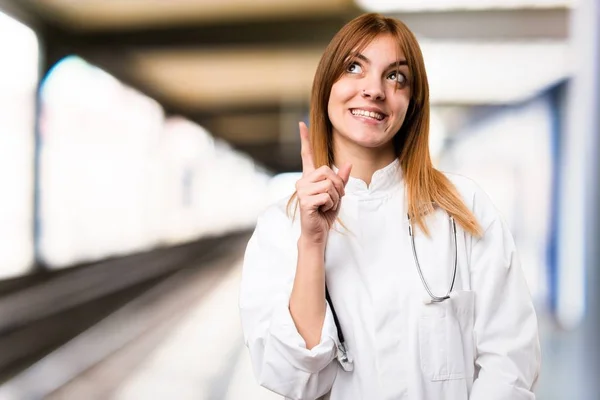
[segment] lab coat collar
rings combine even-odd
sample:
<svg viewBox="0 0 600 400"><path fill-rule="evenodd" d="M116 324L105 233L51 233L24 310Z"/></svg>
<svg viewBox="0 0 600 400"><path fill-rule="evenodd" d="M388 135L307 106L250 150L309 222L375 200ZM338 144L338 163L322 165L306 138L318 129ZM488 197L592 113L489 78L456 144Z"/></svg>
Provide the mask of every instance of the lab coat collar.
<svg viewBox="0 0 600 400"><path fill-rule="evenodd" d="M368 185L362 180L358 178L350 177L346 187L346 193L362 196L376 197L390 192L397 188L402 184L403 176L401 167L398 157L395 160L382 169L375 171L372 177L370 185ZM337 167L333 166L334 171L337 173L338 169Z"/></svg>

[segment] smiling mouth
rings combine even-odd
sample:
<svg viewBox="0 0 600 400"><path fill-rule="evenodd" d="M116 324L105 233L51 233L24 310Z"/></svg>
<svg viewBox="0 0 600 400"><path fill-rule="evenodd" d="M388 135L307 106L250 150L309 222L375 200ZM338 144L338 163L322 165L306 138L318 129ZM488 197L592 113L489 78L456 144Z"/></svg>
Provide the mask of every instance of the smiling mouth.
<svg viewBox="0 0 600 400"><path fill-rule="evenodd" d="M373 119L377 121L382 121L386 116L387 115L381 113L359 109L350 109L350 112L354 115Z"/></svg>

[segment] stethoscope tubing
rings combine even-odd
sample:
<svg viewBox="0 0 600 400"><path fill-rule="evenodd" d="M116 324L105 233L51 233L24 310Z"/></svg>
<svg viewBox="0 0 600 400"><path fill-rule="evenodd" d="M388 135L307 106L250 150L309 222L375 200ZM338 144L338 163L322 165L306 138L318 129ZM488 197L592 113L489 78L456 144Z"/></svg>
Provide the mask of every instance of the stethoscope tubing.
<svg viewBox="0 0 600 400"><path fill-rule="evenodd" d="M434 295L425 278L418 259L411 220L409 214L407 214L408 220L408 228L415 265L423 285L431 299L431 302L439 303L450 298L455 283L457 271L457 249L458 245L457 240L457 232L455 220L450 214L449 217L452 229L454 244L454 261L452 279L448 292L442 297ZM332 301L329 294L327 286L325 287L326 300L330 306L337 332L339 343L338 348L341 354L340 362L344 365L352 362L348 355L348 354L345 344L345 339Z"/></svg>
<svg viewBox="0 0 600 400"><path fill-rule="evenodd" d="M452 280L448 292L442 297L434 295L425 278L418 260L410 215L407 214L408 220L408 228L414 260L420 278L425 289L430 297L432 302L441 302L449 298L454 286L457 272L457 233L455 221L453 217L449 216L453 234L454 244L454 262Z"/></svg>

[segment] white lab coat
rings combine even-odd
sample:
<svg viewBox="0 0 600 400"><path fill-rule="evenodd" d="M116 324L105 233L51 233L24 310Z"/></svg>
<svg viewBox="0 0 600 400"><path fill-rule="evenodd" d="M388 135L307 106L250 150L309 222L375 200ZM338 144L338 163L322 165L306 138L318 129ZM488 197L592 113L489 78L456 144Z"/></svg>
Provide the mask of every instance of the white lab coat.
<svg viewBox="0 0 600 400"><path fill-rule="evenodd" d="M270 207L261 215L246 251L240 295L240 309L245 342L249 349L256 378L261 385L290 399L315 399L325 395L332 400L374 399L453 400L535 399L532 388L538 376L540 360L537 320L511 235L505 223L484 192L470 180L460 176L448 175L486 233L481 239L474 238L458 227L458 270L452 298L441 303L426 304L423 300L428 298L415 267L408 231L404 185L400 164L396 161L374 174L369 188L361 180L350 178L339 215L348 232L339 226L330 233L326 250L326 282L355 366L352 372L344 372L336 357L337 334L331 311L328 305L320 343L309 351L295 327L288 306L297 260L297 240L300 233L299 218L292 222L285 212L286 199ZM452 276L454 250L448 216L442 209L427 218L432 237L428 238L418 229L415 238L418 257L424 274L435 295L441 296L447 292Z"/></svg>

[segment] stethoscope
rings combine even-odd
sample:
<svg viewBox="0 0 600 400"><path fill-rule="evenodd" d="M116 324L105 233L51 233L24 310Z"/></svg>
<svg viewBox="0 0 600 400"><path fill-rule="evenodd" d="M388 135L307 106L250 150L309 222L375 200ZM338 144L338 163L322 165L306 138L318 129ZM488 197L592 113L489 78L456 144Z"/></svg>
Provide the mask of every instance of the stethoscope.
<svg viewBox="0 0 600 400"><path fill-rule="evenodd" d="M418 259L414 238L413 229L410 216L411 215L407 214L408 222L408 230L410 238L415 265L423 285L429 297L424 300L424 304L439 303L449 299L454 286L457 272L457 233L455 219L449 215L454 241L454 262L452 279L447 293L443 296L438 296L434 295L425 278ZM344 336L340 326L338 318L326 285L326 301L329 303L336 328L339 343L337 347L337 357L342 367L346 371L353 371L353 360L347 349Z"/></svg>

